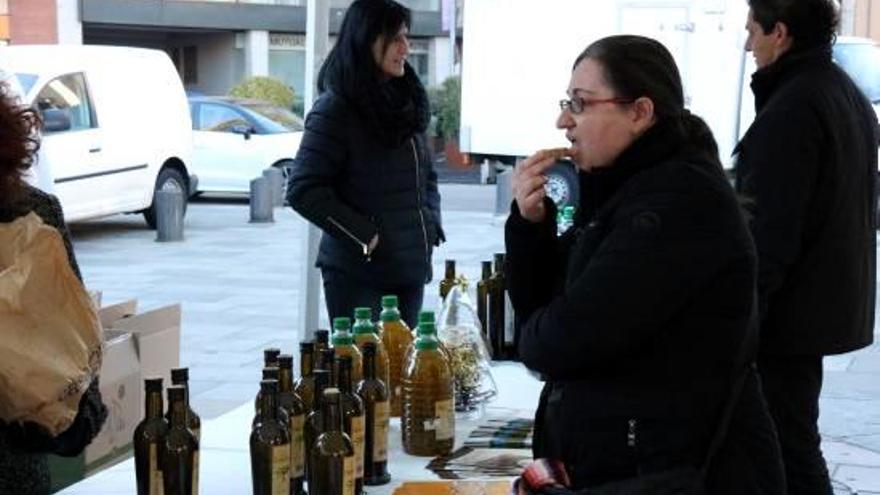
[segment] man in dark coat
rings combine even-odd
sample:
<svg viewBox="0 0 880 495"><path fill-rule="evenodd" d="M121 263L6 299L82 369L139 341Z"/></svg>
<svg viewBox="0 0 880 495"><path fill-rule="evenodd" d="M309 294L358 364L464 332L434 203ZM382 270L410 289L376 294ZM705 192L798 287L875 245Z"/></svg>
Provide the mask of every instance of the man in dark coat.
<svg viewBox="0 0 880 495"><path fill-rule="evenodd" d="M750 0L747 50L752 51L758 68L752 79L757 117L737 148L737 191L746 199L759 258L758 292L761 327L761 344L758 364L766 396L779 432L790 494L831 493L830 481L821 450L817 423L823 356L847 352L869 345L873 339L876 249L874 224L877 157L876 117L869 102L843 70L832 63L831 52L837 20L835 4L830 0Z"/></svg>

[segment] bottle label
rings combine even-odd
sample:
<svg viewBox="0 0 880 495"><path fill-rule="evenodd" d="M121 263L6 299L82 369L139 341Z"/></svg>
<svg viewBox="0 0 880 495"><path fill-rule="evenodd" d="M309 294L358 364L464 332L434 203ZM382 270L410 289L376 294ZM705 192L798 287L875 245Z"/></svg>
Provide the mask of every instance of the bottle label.
<svg viewBox="0 0 880 495"><path fill-rule="evenodd" d="M379 462L386 461L388 457L388 441L389 419L389 413L390 409L388 400L375 403L374 408L373 441L373 450L372 454L373 462Z"/></svg>
<svg viewBox="0 0 880 495"><path fill-rule="evenodd" d="M304 433L305 415L298 415L290 418L290 431L291 435L290 452L290 478L300 478L304 476L305 472L305 454Z"/></svg>
<svg viewBox="0 0 880 495"><path fill-rule="evenodd" d="M289 445L272 446L271 461L271 491L272 495L289 495L290 491L291 450Z"/></svg>
<svg viewBox="0 0 880 495"><path fill-rule="evenodd" d="M355 478L363 478L364 472L365 437L365 419L364 415L351 417L351 439L354 447L355 461Z"/></svg>
<svg viewBox="0 0 880 495"><path fill-rule="evenodd" d="M193 485L193 489L192 494L199 494L199 452L197 449L193 454L193 462L192 466L193 470L192 479Z"/></svg>
<svg viewBox="0 0 880 495"><path fill-rule="evenodd" d="M343 462L343 481L342 486L344 495L354 495L355 491L355 456L345 456Z"/></svg>
<svg viewBox="0 0 880 495"><path fill-rule="evenodd" d="M434 425L435 433L435 439L439 441L442 440L448 440L454 438L454 412L452 400L435 401L435 421Z"/></svg>
<svg viewBox="0 0 880 495"><path fill-rule="evenodd" d="M149 445L149 495L163 495L163 478L161 470L158 463L158 456L157 452L158 446L155 442Z"/></svg>

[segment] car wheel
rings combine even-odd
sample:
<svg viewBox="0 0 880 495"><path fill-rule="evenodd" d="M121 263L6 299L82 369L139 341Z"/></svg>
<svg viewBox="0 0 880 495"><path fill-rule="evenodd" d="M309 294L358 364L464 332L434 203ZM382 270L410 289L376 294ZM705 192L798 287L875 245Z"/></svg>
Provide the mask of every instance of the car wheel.
<svg viewBox="0 0 880 495"><path fill-rule="evenodd" d="M181 192L184 197L184 216L187 208L187 196L188 186L186 180L181 172L174 168L164 167L158 175L152 203L150 207L143 211L147 225L152 229L156 229L156 198L158 191L168 191Z"/></svg>
<svg viewBox="0 0 880 495"><path fill-rule="evenodd" d="M559 160L546 171L545 175L549 181L544 185L548 196L553 200L557 207L560 212L564 207L569 206L577 207L579 203L579 184L576 170L574 165L571 161L565 160Z"/></svg>
<svg viewBox="0 0 880 495"><path fill-rule="evenodd" d="M292 160L284 160L273 165L278 168L282 171L283 180L282 187L282 195L284 206L288 205L287 196L287 188L289 179L294 163Z"/></svg>

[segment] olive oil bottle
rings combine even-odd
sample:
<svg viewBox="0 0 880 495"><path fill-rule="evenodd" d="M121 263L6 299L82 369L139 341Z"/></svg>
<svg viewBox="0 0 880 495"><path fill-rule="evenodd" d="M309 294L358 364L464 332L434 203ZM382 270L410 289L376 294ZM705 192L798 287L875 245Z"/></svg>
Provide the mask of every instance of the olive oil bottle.
<svg viewBox="0 0 880 495"><path fill-rule="evenodd" d="M482 273L481 274L481 279L477 284L477 314L486 342L489 342L489 328L490 322L488 310L489 306L489 300L491 287L492 265L492 261L483 261L481 264Z"/></svg>
<svg viewBox="0 0 880 495"><path fill-rule="evenodd" d="M389 383L389 362L385 347L380 337L378 328L372 321L372 309L367 307L355 308L355 322L352 328L355 342L362 355L364 345L371 342L376 348L375 361L377 378L385 384ZM353 386L356 388L358 382L353 382Z"/></svg>
<svg viewBox="0 0 880 495"><path fill-rule="evenodd" d="M362 379L362 361L360 352L354 343L353 337L351 333L351 320L347 317L338 317L333 320L334 333L332 337L332 342L336 357L350 357L352 362L351 375L352 382L349 386L351 388Z"/></svg>
<svg viewBox="0 0 880 495"><path fill-rule="evenodd" d="M390 397L391 417L400 417L401 413L402 381L401 376L406 362L405 358L408 350L411 346L413 341L412 331L402 319L398 307L398 298L394 295L387 295L382 297L382 305L383 309L380 315L381 338L389 359L389 376L386 384Z"/></svg>
<svg viewBox="0 0 880 495"><path fill-rule="evenodd" d="M264 357L264 368L278 367L278 357L281 353L281 350L277 348L266 348L263 353Z"/></svg>
<svg viewBox="0 0 880 495"><path fill-rule="evenodd" d="M454 410L453 379L448 361L441 352L433 323L425 321L420 323L414 349L410 356L404 373L403 384L403 407L401 423L403 449L410 455L423 456L435 456L449 453L452 449L454 441Z"/></svg>
<svg viewBox="0 0 880 495"><path fill-rule="evenodd" d="M363 490L365 439L365 430L366 424L363 400L355 393L352 384L352 359L347 356L337 357L338 369L338 377L343 420L343 431L348 435L352 442L355 456L355 494L360 495Z"/></svg>
<svg viewBox="0 0 880 495"><path fill-rule="evenodd" d="M199 441L187 425L188 413L188 407L186 403L186 389L182 386L177 385L168 387L167 391L171 418L170 427L160 450L160 464L162 468L163 488L163 495L198 495L199 475Z"/></svg>
<svg viewBox="0 0 880 495"><path fill-rule="evenodd" d="M159 451L167 435L169 427L163 416L163 378L150 378L145 380L145 417L135 428L133 441L136 472L137 495L163 495L163 483L162 472L159 462Z"/></svg>
<svg viewBox="0 0 880 495"><path fill-rule="evenodd" d="M200 431L201 423L200 418L191 407L189 400L189 394L188 379L189 377L188 368L177 368L171 370L171 379L172 385L184 387L185 393L185 400L187 412L187 426L200 442ZM170 413L170 403L169 408L166 418L170 424L171 420Z"/></svg>
<svg viewBox="0 0 880 495"><path fill-rule="evenodd" d="M278 406L286 412L288 419L288 427L290 434L290 495L304 495L305 467L304 428L305 418L308 411L304 402L295 392L293 388L293 356L282 354L279 358L279 383Z"/></svg>
<svg viewBox="0 0 880 495"><path fill-rule="evenodd" d="M304 342L300 344L300 377L296 380L294 389L296 394L303 400L308 411L313 410L315 388L314 379L312 375L314 367L314 355L315 347L313 342Z"/></svg>
<svg viewBox="0 0 880 495"><path fill-rule="evenodd" d="M455 284L456 272L456 264L455 260L445 260L445 273L444 277L439 284L439 293L441 301L444 300L452 288Z"/></svg>
<svg viewBox="0 0 880 495"><path fill-rule="evenodd" d="M311 482L314 464L311 456L316 439L324 432L323 413L322 403L324 390L330 388L329 383L330 373L325 370L316 370L312 373L315 379L315 396L314 407L307 417L304 429L304 437L306 453L306 475L309 486L309 494L313 493Z"/></svg>
<svg viewBox="0 0 880 495"><path fill-rule="evenodd" d="M309 493L313 495L355 495L355 453L351 440L342 430L341 395L338 389L330 388L323 392L323 421L326 425L326 430L317 439L311 453L314 466L309 483Z"/></svg>
<svg viewBox="0 0 880 495"><path fill-rule="evenodd" d="M261 384L260 403L258 419L250 434L250 449L253 495L290 495L290 466L291 462L290 433L284 420L278 416L279 409L277 398L279 393L278 380L262 380Z"/></svg>
<svg viewBox="0 0 880 495"><path fill-rule="evenodd" d="M366 426L365 435L364 464L364 484L370 486L387 484L391 479L388 469L388 445L389 415L390 411L388 393L384 383L376 375L376 368L377 346L372 343L367 343L362 347L364 366L363 374L365 378L358 384L357 393L362 399L364 404Z"/></svg>

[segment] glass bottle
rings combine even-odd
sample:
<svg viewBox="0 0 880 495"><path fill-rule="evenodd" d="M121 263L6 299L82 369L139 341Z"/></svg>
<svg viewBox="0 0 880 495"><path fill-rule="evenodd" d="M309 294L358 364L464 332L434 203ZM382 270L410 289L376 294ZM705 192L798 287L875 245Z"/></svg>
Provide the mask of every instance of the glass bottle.
<svg viewBox="0 0 880 495"><path fill-rule="evenodd" d="M200 440L200 427L201 423L200 418L191 407L189 394L188 379L188 368L176 368L171 370L171 379L172 385L184 387L185 393L185 399L187 411L187 423L188 427L196 437L196 440ZM170 425L171 419L171 414L170 407L166 415L166 419Z"/></svg>
<svg viewBox="0 0 880 495"><path fill-rule="evenodd" d="M160 450L160 463L162 467L163 481L163 494L168 495L198 495L199 473L199 441L187 425L188 415L188 407L186 403L186 389L182 386L177 385L168 387L167 391L171 418L169 430Z"/></svg>
<svg viewBox="0 0 880 495"><path fill-rule="evenodd" d="M389 391L392 417L400 417L401 411L402 382L401 377L405 362L406 353L413 341L413 335L411 330L401 318L398 308L398 298L394 295L387 295L382 297L382 305L383 309L380 315L381 336L389 361L389 380L387 386Z"/></svg>
<svg viewBox="0 0 880 495"><path fill-rule="evenodd" d="M278 367L278 357L281 353L281 350L277 348L267 348L263 350L264 360L264 368Z"/></svg>
<svg viewBox="0 0 880 495"><path fill-rule="evenodd" d="M370 486L387 484L391 479L387 468L388 460L389 402L388 393L384 383L376 377L376 360L378 347L372 343L367 343L363 346L364 378L358 385L357 392L364 402L366 429L365 434L364 467L364 484Z"/></svg>
<svg viewBox="0 0 880 495"><path fill-rule="evenodd" d="M367 307L355 308L355 322L353 326L354 339L359 351L363 352L363 346L367 343L373 343L376 348L376 353L375 357L376 365L376 373L377 377L383 384L387 384L389 380L389 362L387 353L378 332L378 328L372 321L372 309ZM353 382L353 388L357 387L358 382Z"/></svg>
<svg viewBox="0 0 880 495"><path fill-rule="evenodd" d="M272 380L279 381L279 368L275 367L265 367L262 371L262 380ZM251 425L255 425L259 417L260 409L262 401L261 397L263 393L261 388L258 392L255 398L255 411L256 413Z"/></svg>
<svg viewBox="0 0 880 495"><path fill-rule="evenodd" d="M441 301L445 299L449 292L455 284L456 270L456 265L455 260L445 260L445 274L443 279L439 283L439 292Z"/></svg>
<svg viewBox="0 0 880 495"><path fill-rule="evenodd" d="M162 495L163 485L162 471L159 462L159 451L167 435L169 427L163 416L163 378L150 378L145 380L145 417L136 427L133 440L137 490L137 495Z"/></svg>
<svg viewBox="0 0 880 495"><path fill-rule="evenodd" d="M293 356L282 354L279 358L279 385L278 406L286 412L288 419L288 428L290 432L290 477L291 495L301 495L305 494L304 488L305 474L304 422L308 410L304 402L295 392L293 388Z"/></svg>
<svg viewBox="0 0 880 495"><path fill-rule="evenodd" d="M329 348L322 351L322 369L328 372L328 387L337 387L337 376L338 376L335 357L335 348Z"/></svg>
<svg viewBox="0 0 880 495"><path fill-rule="evenodd" d="M403 378L403 409L401 423L403 449L410 455L423 456L435 456L449 453L452 449L454 441L454 412L453 379L448 362L439 350L439 343L433 323L423 322L419 325L414 351L410 356Z"/></svg>
<svg viewBox="0 0 880 495"><path fill-rule="evenodd" d="M311 452L314 468L310 476L309 493L315 495L355 495L355 454L351 439L342 431L341 394L337 388L329 388L323 392L323 423L327 424L326 429L317 439Z"/></svg>
<svg viewBox="0 0 880 495"><path fill-rule="evenodd" d="M481 325L483 334L486 338L486 342L489 342L489 327L490 321L488 312L491 287L492 265L492 261L483 261L481 264L482 273L481 274L481 279L477 284L477 313L479 321Z"/></svg>
<svg viewBox="0 0 880 495"><path fill-rule="evenodd" d="M489 316L490 328L489 332L491 352L493 360L501 360L506 359L506 354L505 350L506 346L505 338L506 334L507 307L506 286L504 274L504 255L497 252L494 256L494 272L491 278L491 285L489 301Z"/></svg>
<svg viewBox="0 0 880 495"><path fill-rule="evenodd" d="M324 389L331 388L329 385L330 373L326 370L314 370L313 375L315 379L315 399L312 411L307 415L304 430L304 437L306 453L306 477L310 485L309 492L311 492L312 460L311 454L316 440L320 434L324 432L324 427L321 403Z"/></svg>
<svg viewBox="0 0 880 495"><path fill-rule="evenodd" d="M334 333L332 337L332 343L337 357L350 357L352 361L352 371L351 375L352 383L348 385L351 388L362 379L362 361L360 352L354 343L353 337L351 333L351 319L347 317L338 317L333 320Z"/></svg>
<svg viewBox="0 0 880 495"><path fill-rule="evenodd" d="M279 405L276 401L279 393L278 380L262 380L261 385L259 414L250 436L250 449L253 495L290 495L290 468L291 460L290 433L283 419L278 416Z"/></svg>
<svg viewBox="0 0 880 495"><path fill-rule="evenodd" d="M343 420L343 430L350 438L354 447L355 459L355 494L360 495L363 490L365 437L365 414L363 401L354 391L352 385L353 381L351 377L353 371L351 358L347 356L337 357L338 369L338 377Z"/></svg>
<svg viewBox="0 0 880 495"><path fill-rule="evenodd" d="M312 411L314 400L315 386L312 374L313 370L315 345L311 342L300 343L300 353L301 357L300 364L300 376L295 383L295 392L303 401L308 411Z"/></svg>
<svg viewBox="0 0 880 495"><path fill-rule="evenodd" d="M330 336L330 331L325 329L319 329L314 332L315 338L315 342L314 347L316 359L315 368L318 369L324 369L318 361L322 356L321 354L324 350L329 348Z"/></svg>

